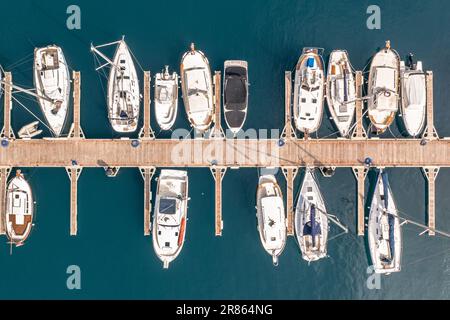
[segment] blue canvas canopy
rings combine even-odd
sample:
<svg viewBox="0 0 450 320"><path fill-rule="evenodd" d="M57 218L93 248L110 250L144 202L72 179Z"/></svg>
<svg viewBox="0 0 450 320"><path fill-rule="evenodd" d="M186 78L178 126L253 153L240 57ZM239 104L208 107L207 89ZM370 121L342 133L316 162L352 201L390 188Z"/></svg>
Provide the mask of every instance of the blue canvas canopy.
<svg viewBox="0 0 450 320"><path fill-rule="evenodd" d="M315 245L315 236L321 234L321 228L320 224L316 221L316 209L314 203L310 208L310 221L308 222L304 225L304 229L303 231L304 235L311 235L312 237L312 243L314 247Z"/></svg>
<svg viewBox="0 0 450 320"><path fill-rule="evenodd" d="M159 212L163 214L175 214L176 210L176 201L175 199L167 198L161 198L159 204Z"/></svg>
<svg viewBox="0 0 450 320"><path fill-rule="evenodd" d="M307 63L307 67L312 68L313 68L315 64L315 59L313 57L309 57L311 58L308 58Z"/></svg>
<svg viewBox="0 0 450 320"><path fill-rule="evenodd" d="M384 196L384 203L386 211L388 215L389 235L389 243L391 254L391 259L389 262L393 259L395 252L395 239L394 235L395 227L395 216L388 211L389 197L388 198L389 192L389 185L388 176L386 172L382 172L382 177Z"/></svg>

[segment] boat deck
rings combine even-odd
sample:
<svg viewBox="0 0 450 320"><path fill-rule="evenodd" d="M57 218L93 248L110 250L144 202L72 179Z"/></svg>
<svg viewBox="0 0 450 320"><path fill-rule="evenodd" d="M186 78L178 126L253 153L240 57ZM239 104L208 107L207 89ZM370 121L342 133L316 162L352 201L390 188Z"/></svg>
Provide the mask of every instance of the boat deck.
<svg viewBox="0 0 450 320"><path fill-rule="evenodd" d="M364 234L364 180L365 176L364 161L365 157L371 157L375 167L410 167L431 168L450 167L450 139L446 138L439 139L433 124L433 73L427 72L427 129L425 135L426 140L418 139L367 139L362 126L356 130L357 134L351 139L298 139L293 128L291 112L292 78L291 72L285 72L285 127L283 131L283 143L278 139L245 140L224 138L220 124L220 106L221 74L217 71L214 77L215 89L215 132L220 133L209 139L184 140L154 139L150 125L150 72L145 72L144 97L144 131L137 147L134 140L124 139L86 139L81 129L80 120L80 72L74 72L74 118L70 137L54 139L47 138L26 140L15 139L10 125L11 107L11 86L5 85L5 118L2 138L8 139L9 145L0 148L0 201L4 207L5 182L8 170L13 167L66 167L71 181L71 221L70 234L75 235L77 231L77 182L83 167L104 167L106 162L110 167L129 167L144 168L145 185L144 190L144 234L150 234L151 193L150 183L155 168L203 167L212 169L216 190L215 201L216 235L221 235L223 226L222 215L222 181L227 168L279 167L283 169L287 182L287 205L288 233L293 235L294 180L299 167L312 166L312 167L329 166L353 168L358 181L358 234ZM434 183L437 173L433 170L424 171L428 179L428 223L432 229L435 225L435 200ZM357 72L358 97L361 97L362 74ZM362 104L359 100L356 113L362 117ZM12 82L11 74L6 72L5 81ZM0 223L1 233L4 224Z"/></svg>

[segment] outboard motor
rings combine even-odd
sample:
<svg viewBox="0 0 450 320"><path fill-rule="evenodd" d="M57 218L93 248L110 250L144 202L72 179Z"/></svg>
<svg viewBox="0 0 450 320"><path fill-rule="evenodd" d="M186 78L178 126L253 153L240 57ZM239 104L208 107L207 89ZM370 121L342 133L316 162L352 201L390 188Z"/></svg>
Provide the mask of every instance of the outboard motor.
<svg viewBox="0 0 450 320"><path fill-rule="evenodd" d="M407 57L407 65L411 70L415 70L416 68L416 64L414 62L414 55L413 53L409 53Z"/></svg>

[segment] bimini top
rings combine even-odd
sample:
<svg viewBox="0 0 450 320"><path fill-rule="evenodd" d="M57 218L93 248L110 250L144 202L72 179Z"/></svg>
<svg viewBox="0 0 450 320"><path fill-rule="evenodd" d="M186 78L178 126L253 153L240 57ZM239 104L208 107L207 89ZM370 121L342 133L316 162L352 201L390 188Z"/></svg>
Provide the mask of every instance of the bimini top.
<svg viewBox="0 0 450 320"><path fill-rule="evenodd" d="M224 104L226 107L225 111L228 124L232 128L241 127L246 115L245 110L247 107L247 94L246 75L247 71L244 67L236 66L226 67L225 74L225 79Z"/></svg>

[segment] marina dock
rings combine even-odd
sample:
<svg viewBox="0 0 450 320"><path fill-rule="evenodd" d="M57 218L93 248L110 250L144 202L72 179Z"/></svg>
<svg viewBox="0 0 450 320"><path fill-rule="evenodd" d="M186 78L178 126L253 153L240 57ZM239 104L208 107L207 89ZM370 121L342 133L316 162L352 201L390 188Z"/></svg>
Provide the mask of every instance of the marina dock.
<svg viewBox="0 0 450 320"><path fill-rule="evenodd" d="M362 124L362 90L363 80L361 71L356 73L358 99L356 108L357 124L352 139L297 139L292 122L291 108L292 100L292 72L285 72L285 126L282 133L283 141L276 137L269 139L225 139L221 125L221 72L216 72L214 76L215 92L214 96L215 108L213 133L209 139L155 139L150 123L150 78L150 72L144 72L144 124L138 140L128 139L89 139L85 137L81 128L80 117L81 76L79 72L73 72L73 90L74 108L73 121L68 138L15 139L11 124L11 86L5 85L4 122L2 137L8 141L7 145L0 148L0 200L3 212L5 207L5 186L10 167L65 167L71 182L71 192L70 235L77 235L77 183L83 168L103 168L105 163L114 168L129 167L140 168L144 181L144 234L149 236L151 228L151 181L156 168L185 167L210 168L215 182L215 235L220 236L223 230L222 201L228 201L222 198L222 182L227 168L252 168L277 167L282 169L287 185L286 197L287 223L287 233L293 236L294 190L296 177L300 167L347 167L353 170L357 183L357 235L364 235L365 179L367 172L363 162L366 157L372 157L374 167L413 167L422 168L428 181L428 224L431 229L435 227L435 180L440 167L450 167L450 139L446 138L439 139L433 124L433 72L427 72L427 127L423 139L368 139ZM5 75L5 81L11 84L12 76L8 71ZM0 220L0 233L4 232L4 223Z"/></svg>

